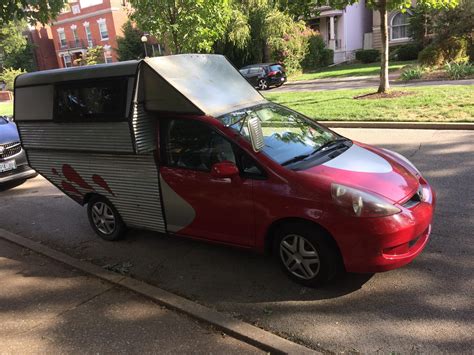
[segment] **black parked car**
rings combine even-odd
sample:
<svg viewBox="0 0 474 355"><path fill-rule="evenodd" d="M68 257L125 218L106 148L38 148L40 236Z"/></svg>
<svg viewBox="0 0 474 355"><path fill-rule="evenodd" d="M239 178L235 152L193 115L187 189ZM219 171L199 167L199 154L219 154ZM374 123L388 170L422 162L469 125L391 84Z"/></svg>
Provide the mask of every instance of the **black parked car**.
<svg viewBox="0 0 474 355"><path fill-rule="evenodd" d="M0 186L8 182L21 181L36 176L37 174L34 170L29 167L27 161L25 151L22 149L19 136L15 122L10 121L7 117L0 116Z"/></svg>
<svg viewBox="0 0 474 355"><path fill-rule="evenodd" d="M239 70L242 75L249 81L249 83L260 90L266 90L273 86L280 87L287 79L286 74L284 68L281 64L275 63L263 63L261 64L257 64L249 65L244 67Z"/></svg>

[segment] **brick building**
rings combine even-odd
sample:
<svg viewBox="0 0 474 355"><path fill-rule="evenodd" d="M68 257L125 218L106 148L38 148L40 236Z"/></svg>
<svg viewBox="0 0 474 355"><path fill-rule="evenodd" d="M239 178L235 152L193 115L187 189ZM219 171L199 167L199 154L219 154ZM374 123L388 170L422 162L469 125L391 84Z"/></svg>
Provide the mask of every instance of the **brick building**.
<svg viewBox="0 0 474 355"><path fill-rule="evenodd" d="M86 52L88 47L102 46L104 50L104 62L109 63L117 61L117 54L113 49L117 47L116 37L122 35L121 28L128 18L127 13L128 8L125 0L69 0L62 12L48 26L35 28L32 32L31 38L36 47L36 57L43 59L37 60L38 70L50 69L53 63L60 68L73 66L76 59L80 59ZM44 38L47 33L53 47ZM56 63L51 58L53 51Z"/></svg>

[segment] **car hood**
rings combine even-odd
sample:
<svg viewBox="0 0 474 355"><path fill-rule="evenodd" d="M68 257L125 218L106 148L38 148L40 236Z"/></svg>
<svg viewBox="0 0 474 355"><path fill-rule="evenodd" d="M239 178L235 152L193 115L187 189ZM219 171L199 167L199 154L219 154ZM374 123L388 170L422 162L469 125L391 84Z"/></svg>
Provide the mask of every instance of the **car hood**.
<svg viewBox="0 0 474 355"><path fill-rule="evenodd" d="M394 155L377 148L355 142L350 148L335 158L317 166L298 172L312 177L318 179L323 179L331 183L338 183L357 188L378 194L387 198L394 202L398 202L415 193L418 188L420 176L416 170L408 164Z"/></svg>
<svg viewBox="0 0 474 355"><path fill-rule="evenodd" d="M14 142L20 141L18 131L15 123L11 122L6 123L0 122L0 144L4 144Z"/></svg>

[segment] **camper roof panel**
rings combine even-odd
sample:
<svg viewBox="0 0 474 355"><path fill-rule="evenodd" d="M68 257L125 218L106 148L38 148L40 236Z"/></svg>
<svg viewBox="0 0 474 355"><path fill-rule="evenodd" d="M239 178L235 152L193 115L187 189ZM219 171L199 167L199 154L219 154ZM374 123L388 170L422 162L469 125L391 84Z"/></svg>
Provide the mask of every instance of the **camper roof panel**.
<svg viewBox="0 0 474 355"><path fill-rule="evenodd" d="M126 61L112 64L101 64L97 65L76 67L64 69L58 69L34 72L21 75L16 78L15 88L31 86L56 83L60 82L78 80L98 78L103 78L119 76L135 76L139 62L140 61Z"/></svg>
<svg viewBox="0 0 474 355"><path fill-rule="evenodd" d="M224 56L208 54L184 54L168 56L148 58L144 61L178 91L203 112L208 115L217 116L245 107L262 103L266 101L229 62Z"/></svg>

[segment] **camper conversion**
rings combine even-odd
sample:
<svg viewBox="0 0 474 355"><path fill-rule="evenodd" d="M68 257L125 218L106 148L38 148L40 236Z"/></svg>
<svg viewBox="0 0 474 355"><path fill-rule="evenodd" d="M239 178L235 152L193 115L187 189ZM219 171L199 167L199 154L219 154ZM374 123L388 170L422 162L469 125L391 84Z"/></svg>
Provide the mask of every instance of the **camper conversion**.
<svg viewBox="0 0 474 355"><path fill-rule="evenodd" d="M435 202L434 191L414 165L400 154L353 141L334 132L299 113L265 100L223 56L188 54L150 58L144 60L46 71L20 75L16 80L14 113L29 165L76 202L86 206L91 226L98 235L107 240L115 240L123 236L128 228L144 229L273 253L283 269L291 278L305 285L312 286L329 281L340 270L359 272L386 271L409 263L423 250L429 238Z"/></svg>

